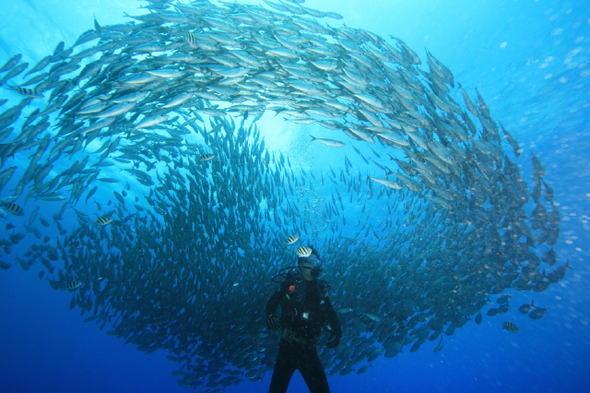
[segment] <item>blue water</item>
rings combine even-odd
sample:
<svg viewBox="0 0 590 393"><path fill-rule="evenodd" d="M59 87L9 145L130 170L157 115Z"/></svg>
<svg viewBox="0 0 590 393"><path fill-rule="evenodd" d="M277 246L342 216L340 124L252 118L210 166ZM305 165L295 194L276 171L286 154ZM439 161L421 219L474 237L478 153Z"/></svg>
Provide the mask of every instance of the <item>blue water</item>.
<svg viewBox="0 0 590 393"><path fill-rule="evenodd" d="M308 0L305 6L340 13L348 26L361 27L385 37L391 34L402 39L425 60L424 47L450 68L458 82L469 92L476 86L490 108L493 117L502 123L519 141L525 152L518 162L527 179L531 179L530 150L534 151L547 168L546 182L554 188L562 219L560 240L555 247L562 263L569 259L575 270L568 272L566 278L542 293L512 291L515 305L533 300L549 309L541 320L532 320L513 307L505 317L521 328L516 335L500 329L500 319L486 318L480 326L470 322L445 340L443 351L433 354L435 343L428 342L416 353L405 352L392 359L379 358L366 374L328 377L332 392L588 392L587 377L590 371L590 223L590 39L590 3L586 1L390 0L352 1ZM0 255L1 259L14 267L0 273L0 392L186 392L170 373L178 368L160 351L147 355L83 321L76 309L69 310L70 293L53 291L36 277L36 272L24 272L13 259L20 249L15 248L11 255ZM141 2L129 0L86 0L73 2L62 0L1 0L3 22L0 26L0 64L18 52L32 65L52 51L60 40L71 46L81 33L93 27L93 13L102 25L126 22L123 12L132 13ZM261 382L250 382L227 388L226 392L266 392L270 379L269 373ZM295 376L288 392L307 392L301 377Z"/></svg>

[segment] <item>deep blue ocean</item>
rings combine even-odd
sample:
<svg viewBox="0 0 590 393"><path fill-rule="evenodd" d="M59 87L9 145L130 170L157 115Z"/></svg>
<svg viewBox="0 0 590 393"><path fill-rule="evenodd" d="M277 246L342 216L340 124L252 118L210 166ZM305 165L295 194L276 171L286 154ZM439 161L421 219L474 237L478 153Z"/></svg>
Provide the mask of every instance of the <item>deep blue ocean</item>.
<svg viewBox="0 0 590 393"><path fill-rule="evenodd" d="M519 142L524 153L517 162L525 178L530 181L532 169L530 156L532 150L546 166L545 181L553 187L561 213L561 234L555 248L562 266L568 259L574 270L568 270L566 278L542 293L512 291L511 310L503 317L485 318L480 326L470 322L445 339L443 351L433 353L437 341L424 344L416 353L405 350L393 359L378 358L367 373L329 376L331 392L590 392L590 355L590 2L582 0L364 0L307 0L304 5L320 10L338 12L344 19L328 23L364 28L384 37L397 36L417 52L424 65L427 49L452 71L456 81L472 93L476 87L489 106L492 116L504 125ZM178 368L161 350L147 355L109 335L68 307L72 295L66 291L55 291L37 277L35 268L23 272L15 258L27 248L14 247L10 255L0 254L0 260L13 266L0 274L0 392L187 392L170 373ZM125 13L134 14L144 2L132 0L0 0L3 18L0 27L0 65L18 52L32 65L53 51L59 41L71 46L82 32L93 28L94 16L103 26L126 22ZM288 151L289 146L309 142L307 137L290 144L278 137L280 130L263 131L269 150L279 150L296 160L297 151ZM226 392L266 392L271 379L268 372L261 382L248 382L226 388ZM548 309L544 317L535 321L518 312L518 305L532 301ZM308 391L300 375L296 373L289 389L291 393ZM520 330L515 335L500 328L503 320L515 323ZM342 165L342 157L330 152L334 167ZM14 98L4 86L0 91L0 98ZM55 228L40 228L49 236L56 237ZM0 220L0 232L4 230L9 218Z"/></svg>

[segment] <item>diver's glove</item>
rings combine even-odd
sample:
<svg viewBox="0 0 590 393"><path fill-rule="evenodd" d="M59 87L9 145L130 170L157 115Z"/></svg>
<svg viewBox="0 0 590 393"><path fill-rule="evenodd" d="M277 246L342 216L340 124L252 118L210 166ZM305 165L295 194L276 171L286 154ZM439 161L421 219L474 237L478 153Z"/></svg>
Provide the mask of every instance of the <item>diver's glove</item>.
<svg viewBox="0 0 590 393"><path fill-rule="evenodd" d="M269 314L267 317L266 324L267 324L267 328L271 330L275 330L279 329L279 321L278 317L273 314Z"/></svg>
<svg viewBox="0 0 590 393"><path fill-rule="evenodd" d="M341 333L339 334L335 332L332 332L329 337L326 346L328 348L336 348L339 344L341 337Z"/></svg>

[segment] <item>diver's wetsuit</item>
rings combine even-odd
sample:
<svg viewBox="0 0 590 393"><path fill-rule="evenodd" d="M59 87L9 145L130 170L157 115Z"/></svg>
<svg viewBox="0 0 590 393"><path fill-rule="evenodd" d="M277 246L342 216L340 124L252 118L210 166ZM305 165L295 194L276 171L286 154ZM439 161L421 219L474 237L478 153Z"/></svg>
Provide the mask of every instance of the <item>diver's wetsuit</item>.
<svg viewBox="0 0 590 393"><path fill-rule="evenodd" d="M311 393L329 393L329 388L325 373L316 351L316 340L320 335L322 327L327 325L334 337L341 338L341 328L337 315L326 294L328 286L324 281L316 279L307 282L299 273L290 273L282 284L279 290L274 293L267 303L266 310L268 315L276 314L277 306L281 306L280 326L282 330L282 336L279 346L279 351L274 369L270 386L269 393L285 393L295 370L299 370Z"/></svg>

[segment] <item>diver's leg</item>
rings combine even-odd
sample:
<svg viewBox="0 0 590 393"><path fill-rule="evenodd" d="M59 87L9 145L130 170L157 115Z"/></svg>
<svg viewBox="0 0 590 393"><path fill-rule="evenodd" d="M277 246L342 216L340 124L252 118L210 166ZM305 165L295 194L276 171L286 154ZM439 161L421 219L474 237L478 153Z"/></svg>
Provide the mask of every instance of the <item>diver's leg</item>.
<svg viewBox="0 0 590 393"><path fill-rule="evenodd" d="M308 387L311 393L330 393L328 382L322 365L315 349L311 348L306 351L306 356L302 357L302 361L298 364L298 368Z"/></svg>
<svg viewBox="0 0 590 393"><path fill-rule="evenodd" d="M282 340L279 346L279 350L270 384L269 393L286 393L290 380L296 368L293 358L296 357L291 348L292 344Z"/></svg>

